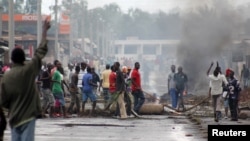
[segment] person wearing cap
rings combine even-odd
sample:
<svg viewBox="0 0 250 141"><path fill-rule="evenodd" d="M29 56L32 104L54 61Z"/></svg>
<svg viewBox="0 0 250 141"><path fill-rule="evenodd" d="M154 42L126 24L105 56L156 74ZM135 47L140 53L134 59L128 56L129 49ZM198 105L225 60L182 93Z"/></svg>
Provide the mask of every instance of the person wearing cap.
<svg viewBox="0 0 250 141"><path fill-rule="evenodd" d="M229 99L228 86L223 83L223 92L222 96L224 101L224 106L225 114L224 118L227 119L228 117L229 103ZM232 70L228 68L227 70L226 68L225 78L226 76L227 81L229 81L230 75L230 74Z"/></svg>

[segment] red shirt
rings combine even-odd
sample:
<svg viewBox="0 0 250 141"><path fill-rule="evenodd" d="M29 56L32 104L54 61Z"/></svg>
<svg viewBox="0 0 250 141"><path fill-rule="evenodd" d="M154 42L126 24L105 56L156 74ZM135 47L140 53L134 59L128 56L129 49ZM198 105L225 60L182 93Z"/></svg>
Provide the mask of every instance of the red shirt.
<svg viewBox="0 0 250 141"><path fill-rule="evenodd" d="M137 85L135 85L132 83L131 87L132 91L134 91L138 89L138 86L140 90L141 88L141 79L139 71L137 69L133 69L131 75L132 82L133 81L135 81L133 82Z"/></svg>
<svg viewBox="0 0 250 141"><path fill-rule="evenodd" d="M111 93L115 92L116 88L115 83L116 85L116 73L115 72L111 72L109 76L109 90Z"/></svg>

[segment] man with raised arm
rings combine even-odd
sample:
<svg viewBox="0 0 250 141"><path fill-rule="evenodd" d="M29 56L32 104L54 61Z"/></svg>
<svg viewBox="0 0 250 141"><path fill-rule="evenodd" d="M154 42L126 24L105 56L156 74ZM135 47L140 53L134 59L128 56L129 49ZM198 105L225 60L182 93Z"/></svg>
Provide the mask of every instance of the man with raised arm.
<svg viewBox="0 0 250 141"><path fill-rule="evenodd" d="M42 111L41 104L38 92L36 88L35 79L40 71L42 64L42 60L45 56L48 50L47 45L47 32L50 27L50 20L46 19L43 26L42 40L39 46L36 50L33 57L31 61L26 62L24 50L20 48L14 48L11 53L11 59L13 63L12 69L4 74L2 79L1 86L0 101L0 105L7 109L9 113L9 124L11 128L11 135L12 141L34 141L35 129L35 122L37 117L41 115Z"/></svg>

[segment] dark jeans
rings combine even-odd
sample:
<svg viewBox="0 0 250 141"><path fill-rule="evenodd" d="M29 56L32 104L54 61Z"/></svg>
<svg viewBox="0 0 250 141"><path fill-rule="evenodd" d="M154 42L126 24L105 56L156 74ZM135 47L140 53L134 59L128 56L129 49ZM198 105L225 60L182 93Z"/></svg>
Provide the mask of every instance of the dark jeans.
<svg viewBox="0 0 250 141"><path fill-rule="evenodd" d="M109 93L109 88L103 88L103 94L105 102L108 102L109 98L110 98Z"/></svg>
<svg viewBox="0 0 250 141"><path fill-rule="evenodd" d="M4 112L0 106L0 141L3 141L4 132L6 129L7 123L6 118Z"/></svg>
<svg viewBox="0 0 250 141"><path fill-rule="evenodd" d="M134 111L138 113L139 113L139 111L142 105L143 105L145 101L145 97L142 91L140 90L135 90L137 91L132 91L132 95L134 96Z"/></svg>
<svg viewBox="0 0 250 141"><path fill-rule="evenodd" d="M175 88L171 88L169 91L171 92L169 92L171 97L172 105L173 108L177 108L178 96L177 92Z"/></svg>
<svg viewBox="0 0 250 141"><path fill-rule="evenodd" d="M229 105L231 116L232 119L237 120L238 120L238 99L233 99L229 98Z"/></svg>
<svg viewBox="0 0 250 141"><path fill-rule="evenodd" d="M178 109L181 108L184 110L185 108L184 104L183 95L184 90L177 90L178 100L177 101L177 105Z"/></svg>

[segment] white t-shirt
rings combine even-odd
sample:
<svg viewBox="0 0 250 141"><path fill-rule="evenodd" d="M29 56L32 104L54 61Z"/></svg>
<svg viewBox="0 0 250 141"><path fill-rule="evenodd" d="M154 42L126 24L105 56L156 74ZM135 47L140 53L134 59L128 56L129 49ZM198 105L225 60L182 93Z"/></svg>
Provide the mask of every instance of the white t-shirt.
<svg viewBox="0 0 250 141"><path fill-rule="evenodd" d="M174 77L176 73L172 72L168 75L169 87L169 89L174 88L176 88L176 84L174 78Z"/></svg>
<svg viewBox="0 0 250 141"><path fill-rule="evenodd" d="M83 72L81 69L78 75L78 82L77 86L78 88L82 88L82 82L83 76L87 73L86 68Z"/></svg>
<svg viewBox="0 0 250 141"><path fill-rule="evenodd" d="M211 88L211 95L217 95L222 94L223 90L222 83L224 82L227 86L228 82L226 79L225 75L221 74L217 74L219 75L216 77L212 74L210 75L208 75L209 81L210 79L210 84L209 84Z"/></svg>

